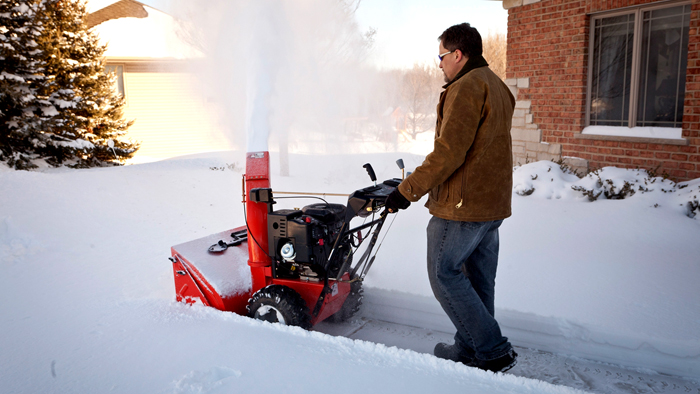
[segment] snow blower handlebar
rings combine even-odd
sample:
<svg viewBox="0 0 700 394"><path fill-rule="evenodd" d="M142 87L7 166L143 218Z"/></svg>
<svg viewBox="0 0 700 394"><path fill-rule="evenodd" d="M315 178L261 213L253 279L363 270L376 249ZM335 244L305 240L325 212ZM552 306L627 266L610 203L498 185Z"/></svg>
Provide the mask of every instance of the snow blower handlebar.
<svg viewBox="0 0 700 394"><path fill-rule="evenodd" d="M379 218L352 229L348 229L351 220L356 216L365 217L380 210L384 205L388 196L400 183L399 179L394 178L385 181L381 184L364 188L356 191L349 196L347 205L345 221L343 228L335 242L333 250L331 253L335 253L339 243L339 241L359 231L376 226L373 232L369 245L354 268L350 272L353 279L361 267L365 267L360 271L360 277L364 276L374 260L375 256L369 257L376 244L377 239L384 223L387 217L387 210L382 211ZM346 258L338 273L336 280L341 280L342 275L350 269L351 262L349 258ZM368 173L372 167L367 164L368 168Z"/></svg>
<svg viewBox="0 0 700 394"><path fill-rule="evenodd" d="M352 254L350 253L345 256L335 278L325 278L324 287L312 312L313 317L318 314L326 296L332 291L328 280L333 280L337 282L342 282L345 275L349 276L348 282L361 281L364 277L375 260L376 254L372 255L380 233L387 216L387 210L382 211L379 218L351 229L348 229L351 220L355 217L365 217L380 210L384 205L387 197L401 182L397 179L390 179L379 185L372 186L358 190L351 194L348 200L345 219L329 256L330 261L335 254L340 253L340 249L346 239L353 236L353 234L367 228L374 228L369 244L355 266L352 268ZM365 167L372 178L374 173L370 165L366 163Z"/></svg>

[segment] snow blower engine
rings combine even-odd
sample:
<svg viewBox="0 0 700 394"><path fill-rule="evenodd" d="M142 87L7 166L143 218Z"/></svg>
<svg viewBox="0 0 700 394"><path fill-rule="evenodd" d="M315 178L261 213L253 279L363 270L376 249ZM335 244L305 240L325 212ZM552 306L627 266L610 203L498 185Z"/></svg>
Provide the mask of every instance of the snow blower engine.
<svg viewBox="0 0 700 394"><path fill-rule="evenodd" d="M176 300L190 304L197 303L271 322L300 326L307 330L322 320L343 321L354 315L362 301L362 282L373 263L380 245L377 241L387 216L384 206L387 197L401 182L401 178L391 178L377 185L375 174L370 164L363 165L374 184L349 194L347 205L329 203L322 198L306 193L274 192L279 195L297 194L293 196L275 198L269 184L269 152L247 153L243 200L247 225L171 247L175 283ZM273 209L278 200L290 198L315 198L324 202L311 204L299 209ZM352 227L350 222L357 218L365 219L363 223ZM403 174L403 162L400 158L397 162Z"/></svg>

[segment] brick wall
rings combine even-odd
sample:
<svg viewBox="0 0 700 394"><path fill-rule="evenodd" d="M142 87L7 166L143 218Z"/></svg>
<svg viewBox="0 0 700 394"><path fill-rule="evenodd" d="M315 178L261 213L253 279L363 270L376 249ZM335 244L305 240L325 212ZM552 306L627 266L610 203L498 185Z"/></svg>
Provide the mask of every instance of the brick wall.
<svg viewBox="0 0 700 394"><path fill-rule="evenodd" d="M689 44L688 63L686 75L686 94L684 104L683 131L683 137L689 140L691 146L685 147L675 154L680 155L679 159L686 155L688 156L688 162L679 162L679 170L684 170L687 168L689 178L695 178L700 177L700 0L694 0L692 6L689 36Z"/></svg>
<svg viewBox="0 0 700 394"><path fill-rule="evenodd" d="M700 0L693 0L692 7L683 126L683 140L591 136L580 134L585 125L588 61L588 43L590 20L586 13L612 10L626 6L655 3L650 0L504 0L504 7L509 8L507 82L518 102L513 120L514 161L522 163L538 160L563 158L580 171L607 166L653 168L659 166L677 180L700 178L700 34Z"/></svg>

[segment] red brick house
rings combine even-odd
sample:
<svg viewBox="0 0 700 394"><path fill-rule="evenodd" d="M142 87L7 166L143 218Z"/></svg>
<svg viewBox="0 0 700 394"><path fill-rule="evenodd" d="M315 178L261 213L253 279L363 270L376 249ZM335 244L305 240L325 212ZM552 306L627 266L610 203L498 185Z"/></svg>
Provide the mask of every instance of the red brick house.
<svg viewBox="0 0 700 394"><path fill-rule="evenodd" d="M607 166L651 168L659 167L677 180L700 178L700 18L700 0L680 1L628 0L502 0L508 12L507 82L517 99L512 131L515 163L545 159L563 159L578 169L587 170Z"/></svg>

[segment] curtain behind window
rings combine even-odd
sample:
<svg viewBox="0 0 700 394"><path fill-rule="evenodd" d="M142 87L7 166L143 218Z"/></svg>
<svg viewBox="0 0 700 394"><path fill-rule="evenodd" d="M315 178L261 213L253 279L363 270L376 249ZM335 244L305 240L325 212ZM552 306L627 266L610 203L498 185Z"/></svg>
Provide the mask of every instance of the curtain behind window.
<svg viewBox="0 0 700 394"><path fill-rule="evenodd" d="M676 7L643 12L643 18L640 75L639 80L639 92L637 126L676 127L682 127L684 90L685 86L690 12L690 5Z"/></svg>
<svg viewBox="0 0 700 394"><path fill-rule="evenodd" d="M624 15L596 20L595 24L593 62L590 120L590 125L628 126L629 114L630 86L631 79L634 30L634 14Z"/></svg>

